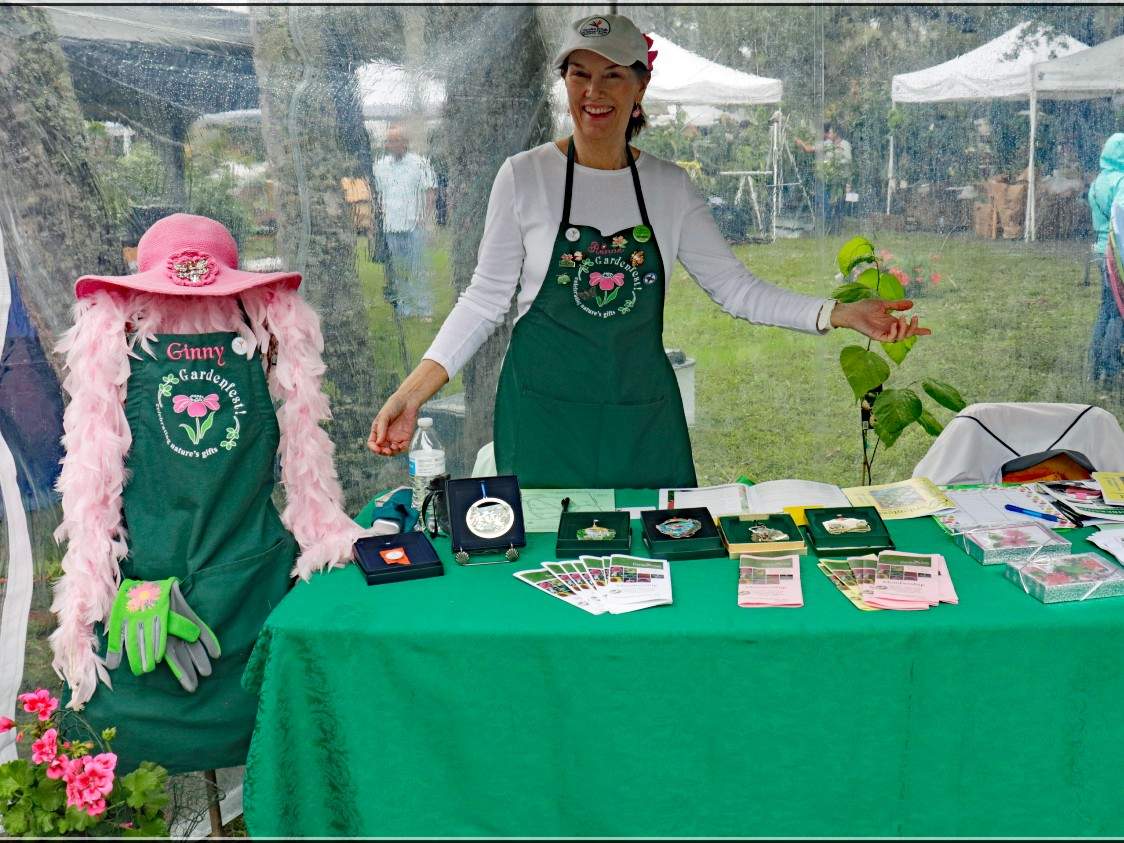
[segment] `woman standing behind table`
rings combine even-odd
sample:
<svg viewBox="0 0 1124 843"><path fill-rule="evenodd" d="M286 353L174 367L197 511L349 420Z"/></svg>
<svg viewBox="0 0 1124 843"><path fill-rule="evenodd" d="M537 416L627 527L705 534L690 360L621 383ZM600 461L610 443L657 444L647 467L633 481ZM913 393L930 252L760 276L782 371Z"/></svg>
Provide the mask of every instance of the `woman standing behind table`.
<svg viewBox="0 0 1124 843"><path fill-rule="evenodd" d="M695 472L686 422L674 373L663 351L662 334L666 286L676 257L724 311L752 322L823 334L832 327L851 327L877 340L894 341L930 331L891 313L911 308L909 300L842 303L781 290L755 277L737 259L717 229L707 207L682 169L627 145L645 123L641 102L652 71L648 40L627 17L608 15L580 19L571 26L553 64L565 81L574 135L518 154L504 161L493 185L475 275L422 360L375 417L367 447L381 455L401 454L408 446L420 407L454 376L503 319L517 289L517 319L499 380L494 429L497 470L517 474L523 487L648 488L695 485Z"/></svg>
<svg viewBox="0 0 1124 843"><path fill-rule="evenodd" d="M1089 189L1088 197L1096 239L1093 249L1101 275L1101 305L1093 331L1089 357L1093 380L1097 382L1111 381L1119 374L1122 364L1121 346L1124 341L1124 320L1110 285L1105 259L1111 211L1115 202L1124 195L1124 133L1117 132L1110 136L1104 145L1100 159L1100 171Z"/></svg>

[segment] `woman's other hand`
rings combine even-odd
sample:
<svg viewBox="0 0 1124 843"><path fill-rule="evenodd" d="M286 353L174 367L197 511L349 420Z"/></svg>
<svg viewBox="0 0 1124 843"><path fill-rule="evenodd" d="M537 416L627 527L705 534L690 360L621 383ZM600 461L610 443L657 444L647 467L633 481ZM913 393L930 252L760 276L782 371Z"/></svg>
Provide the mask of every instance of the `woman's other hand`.
<svg viewBox="0 0 1124 843"><path fill-rule="evenodd" d="M831 313L831 322L834 327L848 327L877 341L886 342L896 342L912 336L930 335L932 330L918 326L918 317L895 316L894 311L906 311L912 308L913 302L907 299L890 301L882 299L868 299L847 303L841 302L836 304Z"/></svg>
<svg viewBox="0 0 1124 843"><path fill-rule="evenodd" d="M448 374L442 366L430 359L423 359L404 381L397 391L389 397L373 420L367 446L373 453L385 456L394 456L405 452L408 448L416 427L419 410L449 379Z"/></svg>

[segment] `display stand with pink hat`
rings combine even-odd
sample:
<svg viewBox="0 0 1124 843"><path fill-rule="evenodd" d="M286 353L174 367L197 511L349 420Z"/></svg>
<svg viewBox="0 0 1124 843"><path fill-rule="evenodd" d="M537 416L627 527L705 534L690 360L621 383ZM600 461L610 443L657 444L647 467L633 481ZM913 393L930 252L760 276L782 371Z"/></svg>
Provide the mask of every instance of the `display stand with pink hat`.
<svg viewBox="0 0 1124 843"><path fill-rule="evenodd" d="M64 517L55 537L68 542L52 608L60 624L51 638L55 668L68 683L70 707L84 707L91 724L120 726L115 752L161 763L173 771L238 765L244 757L255 707L239 684L246 659L268 611L285 595L294 574L307 579L316 571L350 561L352 543L363 531L345 514L333 460L333 444L319 423L331 417L321 386L323 341L318 316L299 294L300 275L292 272L253 273L238 269L237 243L222 224L204 217L176 213L155 223L139 241L137 274L122 276L84 276L76 282L75 322L57 347L66 357L65 455L59 480ZM157 581L176 576L189 605L216 633L223 649L210 674L197 675L197 688L162 668L136 676L120 666L110 673L101 655L103 630L123 579ZM287 502L279 516L270 500L276 456ZM99 677L115 690L94 695Z"/></svg>

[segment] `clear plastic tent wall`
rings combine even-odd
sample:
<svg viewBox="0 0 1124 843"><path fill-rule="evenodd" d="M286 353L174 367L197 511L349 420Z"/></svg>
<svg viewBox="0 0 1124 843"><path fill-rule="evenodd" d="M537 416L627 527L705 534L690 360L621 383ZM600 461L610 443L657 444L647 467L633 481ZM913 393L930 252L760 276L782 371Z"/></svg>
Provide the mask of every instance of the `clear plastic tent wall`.
<svg viewBox="0 0 1124 843"><path fill-rule="evenodd" d="M73 282L81 274L129 272L139 236L153 221L175 210L206 214L227 224L238 241L243 267L300 270L305 294L322 318L338 469L353 513L380 490L406 482L406 460L375 457L364 446L375 411L420 359L473 272L492 180L506 157L562 136L563 124L552 109L550 57L566 23L609 6L206 6L0 7L0 327L5 331L0 386L0 481L4 515L0 540L0 715L11 714L17 687L58 686L49 666L50 586L62 554L51 535L60 517L56 493L63 373L53 346L72 320ZM926 378L952 384L968 401L1088 401L1121 412L1119 323L1111 298L1102 314L1102 285L1086 194L1108 135L1124 128L1120 99L1040 100L1037 141L1038 243L1023 243L1029 120L1026 100L891 106L891 79L963 54L1028 20L1094 47L1124 33L1120 6L641 6L621 7L640 27L728 70L781 81L781 102L760 106L684 94L682 103L653 102L638 148L684 167L737 255L758 276L792 290L827 298L837 286L835 252L856 233L868 236L932 333L890 369L889 388L914 389L938 426L952 415L919 390ZM664 339L684 396L700 483L795 477L855 486L864 454L860 409L839 364L842 350L866 341L844 330L819 338L728 318L679 266L667 294ZM409 311L383 250L384 202L373 174L393 129L432 171L432 202L417 224L430 318ZM510 333L511 317L425 409L447 449L449 470L466 476L491 435L497 376ZM868 436L875 482L907 478L933 438L914 423L889 446ZM558 430L578 448L611 430ZM896 143L893 202L885 209L890 134ZM824 122L851 153L825 154Z"/></svg>

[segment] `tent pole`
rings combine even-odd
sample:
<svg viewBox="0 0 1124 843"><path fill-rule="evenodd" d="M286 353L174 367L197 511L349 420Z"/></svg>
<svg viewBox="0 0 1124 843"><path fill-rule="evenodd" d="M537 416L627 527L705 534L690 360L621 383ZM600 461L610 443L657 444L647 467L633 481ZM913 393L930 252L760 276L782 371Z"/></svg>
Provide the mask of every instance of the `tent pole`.
<svg viewBox="0 0 1124 843"><path fill-rule="evenodd" d="M1035 241L1035 164L1037 113L1037 97L1032 74L1029 107L1029 141L1028 186L1026 211L1024 227L1024 241Z"/></svg>
<svg viewBox="0 0 1124 843"><path fill-rule="evenodd" d="M771 230L771 242L775 242L780 196L780 122L783 118L783 114L779 108L773 115L772 136L772 168L773 172Z"/></svg>
<svg viewBox="0 0 1124 843"><path fill-rule="evenodd" d="M893 190L894 176L894 136L892 130L889 136L889 156L887 174L886 203L886 215L889 216L891 209L891 198Z"/></svg>

